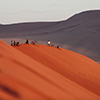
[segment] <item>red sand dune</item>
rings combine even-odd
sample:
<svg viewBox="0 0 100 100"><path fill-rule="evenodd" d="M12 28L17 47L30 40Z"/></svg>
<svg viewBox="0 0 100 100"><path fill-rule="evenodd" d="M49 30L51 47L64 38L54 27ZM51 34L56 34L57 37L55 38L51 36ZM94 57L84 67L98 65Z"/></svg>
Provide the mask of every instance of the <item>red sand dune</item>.
<svg viewBox="0 0 100 100"><path fill-rule="evenodd" d="M43 44L47 43L48 38L54 46L59 44L61 48L62 47L73 51L84 55L87 56L92 59L98 62L100 62L100 26L100 10L89 10L87 11L81 12L76 14L65 20L56 22L34 22L20 23L8 25L0 25L0 38L3 39L15 38L20 39L27 39L41 41L45 43ZM10 43L9 41L8 43Z"/></svg>
<svg viewBox="0 0 100 100"><path fill-rule="evenodd" d="M71 51L67 50L61 48L60 50L54 47L44 46L46 45L41 45L35 46L37 45L31 45L21 44L20 46L12 47L0 40L0 88L1 86L0 95L0 99L3 100L54 100L100 100L100 65L92 60L82 55L75 53Z"/></svg>

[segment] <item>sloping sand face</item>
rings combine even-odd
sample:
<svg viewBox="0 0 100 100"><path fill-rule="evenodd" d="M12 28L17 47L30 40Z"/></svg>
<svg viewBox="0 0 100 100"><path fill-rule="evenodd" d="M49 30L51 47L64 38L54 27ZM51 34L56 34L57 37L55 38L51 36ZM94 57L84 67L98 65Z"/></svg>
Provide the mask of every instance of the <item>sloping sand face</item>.
<svg viewBox="0 0 100 100"><path fill-rule="evenodd" d="M0 99L7 100L58 100L100 100L100 94L99 96L100 90L99 91L100 85L100 73L99 75L100 69L100 65L97 63L88 58L73 52L63 49L58 49L54 47L51 47L43 45L37 45L39 46L33 45L28 44L30 45L23 44L19 46L13 47L10 46L2 41L0 41L0 88L1 86L0 95Z"/></svg>

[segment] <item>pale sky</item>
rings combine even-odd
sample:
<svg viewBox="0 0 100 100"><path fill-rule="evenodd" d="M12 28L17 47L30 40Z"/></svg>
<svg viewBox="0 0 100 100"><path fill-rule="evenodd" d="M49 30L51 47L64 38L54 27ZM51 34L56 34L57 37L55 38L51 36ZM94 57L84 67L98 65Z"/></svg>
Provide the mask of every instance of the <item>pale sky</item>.
<svg viewBox="0 0 100 100"><path fill-rule="evenodd" d="M38 22L40 21L45 22L50 21L48 22L53 21L59 21L68 19L68 18L77 13L79 13L83 11L90 10L100 10L100 0L0 0L0 23L3 24L19 23L26 22Z"/></svg>

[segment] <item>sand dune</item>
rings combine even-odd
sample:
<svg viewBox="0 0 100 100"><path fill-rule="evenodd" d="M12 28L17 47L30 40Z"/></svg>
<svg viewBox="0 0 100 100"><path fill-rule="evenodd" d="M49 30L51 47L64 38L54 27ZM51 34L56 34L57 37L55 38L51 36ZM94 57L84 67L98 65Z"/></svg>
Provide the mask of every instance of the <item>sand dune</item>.
<svg viewBox="0 0 100 100"><path fill-rule="evenodd" d="M12 47L0 40L0 88L1 86L0 95L1 93L0 98L2 100L34 100L85 100L100 100L100 73L100 65L92 60L86 57L68 50L63 49L61 48L60 50L54 47L50 47L45 45L37 45L39 46L28 44L30 45L24 44L19 45L21 46Z"/></svg>
<svg viewBox="0 0 100 100"><path fill-rule="evenodd" d="M21 23L9 25L0 25L0 38L14 38L27 39L27 38L31 40L31 39L33 40L35 39L39 41L47 42L48 39L52 41L53 44L58 44L63 48L69 49L89 57L96 61L100 61L100 45L99 47L100 41L100 10L94 10L90 11L85 11L74 15L68 19L63 21L55 22L37 22L25 23Z"/></svg>

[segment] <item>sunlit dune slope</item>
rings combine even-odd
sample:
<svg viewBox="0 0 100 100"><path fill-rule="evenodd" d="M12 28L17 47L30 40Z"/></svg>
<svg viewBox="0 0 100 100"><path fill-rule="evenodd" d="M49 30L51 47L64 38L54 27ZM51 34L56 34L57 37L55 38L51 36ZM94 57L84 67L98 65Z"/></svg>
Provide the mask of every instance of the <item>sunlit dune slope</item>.
<svg viewBox="0 0 100 100"><path fill-rule="evenodd" d="M24 44L18 47L14 47L17 49L21 51L25 54L29 56L39 62L47 66L51 69L73 81L84 87L97 94L100 96L100 65L92 60L84 56L73 52L65 49L60 49L60 50L54 47L51 47L43 45L36 46L32 45L24 45Z"/></svg>
<svg viewBox="0 0 100 100"><path fill-rule="evenodd" d="M99 82L100 76L96 76L99 75L100 67L99 69L100 65L87 58L67 50L63 49L60 50L54 47L50 47L42 45L37 46L31 45L27 45L23 44L17 47L12 47L0 40L0 91L0 99L3 100L54 100L100 100L99 91L99 86L100 86ZM84 87L80 84L78 82L84 83L84 84L89 86L93 84L93 88L92 86L90 92L90 87L88 88ZM91 84L88 83L91 81ZM75 64L73 67L73 63ZM94 91L94 87L96 88ZM81 63L84 62L84 64ZM94 71L94 73L91 72ZM86 65L88 66L83 66Z"/></svg>

